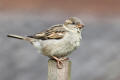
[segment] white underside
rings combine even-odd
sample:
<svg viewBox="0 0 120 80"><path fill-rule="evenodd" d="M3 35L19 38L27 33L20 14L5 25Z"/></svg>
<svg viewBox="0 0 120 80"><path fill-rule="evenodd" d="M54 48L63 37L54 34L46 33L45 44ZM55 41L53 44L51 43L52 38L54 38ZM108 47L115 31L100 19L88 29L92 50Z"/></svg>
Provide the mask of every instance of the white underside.
<svg viewBox="0 0 120 80"><path fill-rule="evenodd" d="M40 50L41 53L42 51L42 54L49 57L53 56L62 57L66 56L76 49L79 45L80 47L80 40L82 39L81 34L81 30L80 33L75 32L77 31L73 32L70 31L69 33L68 31L62 39L55 40L57 39L45 40L38 40L40 41L33 42L33 45Z"/></svg>

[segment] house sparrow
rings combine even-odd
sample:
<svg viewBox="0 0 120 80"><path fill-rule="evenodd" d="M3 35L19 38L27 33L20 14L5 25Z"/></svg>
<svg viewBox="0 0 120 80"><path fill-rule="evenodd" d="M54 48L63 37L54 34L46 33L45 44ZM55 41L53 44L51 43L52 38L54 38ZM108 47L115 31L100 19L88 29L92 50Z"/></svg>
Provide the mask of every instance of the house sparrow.
<svg viewBox="0 0 120 80"><path fill-rule="evenodd" d="M79 46L80 46L80 42L82 38L81 33L84 26L84 25L80 19L76 17L70 17L69 19L65 20L64 24L60 24L52 26L52 27L45 31L35 34L31 36L26 36L26 37L15 35L11 35L13 34L6 35L9 37L15 38L28 41L31 43L32 43L32 45L40 50L40 53L41 51L43 55L48 56L48 57L53 59L56 60L57 64L57 66L60 70L63 66L63 61L69 59L65 57L67 56Z"/></svg>

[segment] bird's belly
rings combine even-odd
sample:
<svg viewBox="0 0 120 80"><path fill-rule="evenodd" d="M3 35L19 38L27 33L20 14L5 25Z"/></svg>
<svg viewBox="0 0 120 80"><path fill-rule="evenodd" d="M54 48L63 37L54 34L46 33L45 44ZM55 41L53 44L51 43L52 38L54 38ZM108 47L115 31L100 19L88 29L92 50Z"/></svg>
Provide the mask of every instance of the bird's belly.
<svg viewBox="0 0 120 80"><path fill-rule="evenodd" d="M41 50L44 56L45 55L49 57L52 56L62 57L66 56L72 52L72 51L76 49L76 46L77 48L80 44L80 39L73 39L72 41L72 37L71 39L63 40L65 39L59 40L50 40L43 43L45 45L42 45L42 49Z"/></svg>
<svg viewBox="0 0 120 80"><path fill-rule="evenodd" d="M47 56L55 56L59 57L62 56L66 56L70 53L73 48L74 47L70 47L72 46L67 43L62 43L64 42L60 43L52 42L51 44L47 44L42 47L42 53Z"/></svg>

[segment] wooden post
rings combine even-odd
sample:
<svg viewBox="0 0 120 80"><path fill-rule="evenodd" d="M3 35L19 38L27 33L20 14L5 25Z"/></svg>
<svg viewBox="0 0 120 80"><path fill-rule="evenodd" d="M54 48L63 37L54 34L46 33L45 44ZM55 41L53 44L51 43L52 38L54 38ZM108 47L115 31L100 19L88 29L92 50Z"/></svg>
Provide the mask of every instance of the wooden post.
<svg viewBox="0 0 120 80"><path fill-rule="evenodd" d="M71 61L67 60L64 61L63 64L64 65L62 69L58 69L56 65L56 61L54 60L50 60L52 59L48 60L48 80L71 80Z"/></svg>

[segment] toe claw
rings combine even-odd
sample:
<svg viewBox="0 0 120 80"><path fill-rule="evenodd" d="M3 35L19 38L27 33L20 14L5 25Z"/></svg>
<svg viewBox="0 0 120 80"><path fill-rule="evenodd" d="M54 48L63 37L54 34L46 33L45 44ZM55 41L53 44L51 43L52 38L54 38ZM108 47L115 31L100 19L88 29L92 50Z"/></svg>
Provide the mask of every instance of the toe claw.
<svg viewBox="0 0 120 80"><path fill-rule="evenodd" d="M70 59L65 57L63 58L58 58L54 56L52 56L54 60L55 59L56 60L58 69L62 69L64 65L63 66L63 61Z"/></svg>
<svg viewBox="0 0 120 80"><path fill-rule="evenodd" d="M63 67L63 63L59 62L57 62L57 65L58 69L62 69Z"/></svg>

